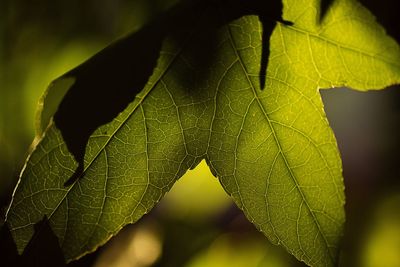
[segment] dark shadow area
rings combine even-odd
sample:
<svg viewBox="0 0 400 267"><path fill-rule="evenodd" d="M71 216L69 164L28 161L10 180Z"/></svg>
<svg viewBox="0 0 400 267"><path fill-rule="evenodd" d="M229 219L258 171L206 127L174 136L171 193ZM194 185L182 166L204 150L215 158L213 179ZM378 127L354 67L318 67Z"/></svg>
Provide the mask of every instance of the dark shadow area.
<svg viewBox="0 0 400 267"><path fill-rule="evenodd" d="M98 127L111 121L132 102L135 96L145 85L155 66L163 35L157 33L158 29L151 26L107 48L82 65L65 75L76 77L76 82L68 92L62 101L54 117L55 124L61 131L69 150L74 156L79 165L75 173L65 184L67 186L73 183L83 172L83 162L86 145L90 136Z"/></svg>
<svg viewBox="0 0 400 267"><path fill-rule="evenodd" d="M17 249L7 224L4 224L0 231L0 249L2 257L1 258L1 266L24 267L72 267L83 267L92 266L97 258L99 250L94 253L85 256L68 264L65 263L64 257L57 238L50 226L48 220L45 218L34 225L34 235L26 247L22 255L18 255Z"/></svg>
<svg viewBox="0 0 400 267"><path fill-rule="evenodd" d="M22 255L18 255L17 249L7 225L6 223L1 230L0 247L3 256L1 260L6 263L4 266L26 267L38 267L47 266L52 267L65 266L65 263L62 251L58 243L58 239L53 232L45 217L43 220L34 225L34 230L35 232L31 240L26 247Z"/></svg>
<svg viewBox="0 0 400 267"><path fill-rule="evenodd" d="M191 44L184 56L188 56L192 66L177 78L190 93L191 87L191 81L204 81L208 72L212 70L213 58L209 56L216 48L217 43L215 36L217 30L227 23L244 15L254 14L259 16L263 26L263 34L262 57L260 73L261 88L264 88L266 70L268 66L269 48L269 40L277 21L288 24L282 20L282 5L281 1L266 2L261 0L226 0L210 1L186 1L170 11L160 18L138 32L130 35L105 49L80 66L63 76L68 77L75 77L75 83L65 95L54 117L55 124L60 130L68 148L78 163L74 175L65 182L65 187L72 184L83 175L83 163L86 145L91 134L102 125L110 122L132 102L137 94L144 88L156 65L162 43L166 36L172 39L179 45Z"/></svg>
<svg viewBox="0 0 400 267"><path fill-rule="evenodd" d="M16 246L12 237L9 229L6 223L3 223L5 224L1 227L0 234L0 249L2 257L1 258L1 262L6 266L13 266L16 262L18 258L18 254Z"/></svg>
<svg viewBox="0 0 400 267"><path fill-rule="evenodd" d="M293 25L293 23L282 19L282 12L283 6L281 1L269 1L268 4L264 1L252 0L247 3L249 6L250 10L254 10L254 13L258 15L259 19L262 24L262 48L260 68L259 77L260 75L260 87L262 91L265 86L266 78L266 74L268 66L268 62L270 53L270 45L269 47L270 38L275 27L278 22L282 23L286 25Z"/></svg>
<svg viewBox="0 0 400 267"><path fill-rule="evenodd" d="M327 12L335 0L320 0L320 8L318 20L318 23L321 24L327 13Z"/></svg>
<svg viewBox="0 0 400 267"><path fill-rule="evenodd" d="M83 162L85 150L89 137L97 128L111 121L131 103L139 92L144 88L156 65L162 42L168 32L178 26L177 22L189 19L185 12L179 12L182 6L173 10L166 15L139 31L119 41L100 52L83 64L63 76L68 77L75 77L76 81L63 99L54 117L55 124L60 130L69 150L75 158L79 165L72 177L66 181L65 186L69 186L83 174ZM173 20L167 18L175 18Z"/></svg>
<svg viewBox="0 0 400 267"><path fill-rule="evenodd" d="M59 244L58 239L52 230L46 217L45 216L42 220L35 224L34 229L34 234L24 251L21 258L21 262L22 266L64 266L65 264L64 256Z"/></svg>
<svg viewBox="0 0 400 267"><path fill-rule="evenodd" d="M377 20L385 29L387 33L391 36L396 39L397 42L400 42L400 28L398 20L399 14L399 0L382 0L378 1L374 0L359 0L362 4L370 10L375 16Z"/></svg>

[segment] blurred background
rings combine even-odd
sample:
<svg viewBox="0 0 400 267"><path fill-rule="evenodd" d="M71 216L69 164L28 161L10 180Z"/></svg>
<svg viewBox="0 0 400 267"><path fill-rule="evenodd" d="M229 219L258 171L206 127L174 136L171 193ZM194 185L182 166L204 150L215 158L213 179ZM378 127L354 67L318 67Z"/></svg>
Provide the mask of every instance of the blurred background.
<svg viewBox="0 0 400 267"><path fill-rule="evenodd" d="M0 218L4 220L4 212L34 136L35 114L37 101L49 83L57 77L85 60L113 41L137 29L179 0L57 0L34 0L30 1L14 0L0 0ZM73 266L101 266L134 267L157 266L210 266L257 267L304 266L279 247L270 245L267 239L250 224L223 191L217 180L211 174L203 161L195 170L190 171L175 184L173 188L152 212L135 225L129 226L99 250L68 265ZM335 132L343 160L346 189L346 211L347 217L341 255L341 266L400 267L400 88L393 87L383 91L362 93L341 88L322 92L328 118ZM399 27L396 21L396 0L364 1L363 2L374 13L392 36L399 40Z"/></svg>

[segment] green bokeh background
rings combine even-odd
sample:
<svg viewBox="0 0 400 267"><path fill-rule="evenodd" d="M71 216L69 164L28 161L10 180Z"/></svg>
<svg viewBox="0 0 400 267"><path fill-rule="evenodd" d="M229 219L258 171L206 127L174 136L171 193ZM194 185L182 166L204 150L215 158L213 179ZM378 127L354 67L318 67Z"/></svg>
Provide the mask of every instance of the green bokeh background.
<svg viewBox="0 0 400 267"><path fill-rule="evenodd" d="M89 0L85 1L71 0L34 0L30 1L14 0L0 0L0 217L4 220L4 212L34 136L35 114L37 101L49 83L57 77L82 62L113 41L135 30L174 4L178 0ZM123 231L95 253L74 262L70 266L230 266L236 267L277 266L304 266L281 249L270 244L244 217L228 198L203 162L177 182L173 189L155 209L136 225L126 227ZM331 90L323 92L327 115L336 134L343 160L346 189L346 208L347 218L341 256L341 266L390 267L400 267L400 162L398 154L400 147L400 88L394 87L384 91L363 93L340 89ZM380 1L362 1L375 13L391 34L399 40L399 28L396 22L395 1Z"/></svg>

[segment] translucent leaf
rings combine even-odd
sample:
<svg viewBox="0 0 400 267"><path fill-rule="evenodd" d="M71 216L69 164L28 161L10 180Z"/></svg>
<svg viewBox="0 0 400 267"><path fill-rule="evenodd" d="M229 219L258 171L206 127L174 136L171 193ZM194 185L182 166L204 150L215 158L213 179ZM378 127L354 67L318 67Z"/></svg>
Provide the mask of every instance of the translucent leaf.
<svg viewBox="0 0 400 267"><path fill-rule="evenodd" d="M400 82L400 51L398 45L388 37L369 12L354 1L338 0L329 5L321 18L319 1L303 1L285 0L282 17L280 2L246 1L201 1L178 8L138 32L111 46L65 76L74 78L75 82L62 100L42 139L30 156L23 171L6 219L19 251L29 250L29 242L40 236L41 228L33 226L44 218L56 236L67 261L78 258L102 245L125 225L134 222L147 213L185 172L204 158L227 192L244 212L250 221L274 243L281 245L297 258L313 266L335 266L337 259L339 242L344 222L344 189L341 171L341 163L336 142L325 115L319 89L345 85L359 90L376 89Z"/></svg>

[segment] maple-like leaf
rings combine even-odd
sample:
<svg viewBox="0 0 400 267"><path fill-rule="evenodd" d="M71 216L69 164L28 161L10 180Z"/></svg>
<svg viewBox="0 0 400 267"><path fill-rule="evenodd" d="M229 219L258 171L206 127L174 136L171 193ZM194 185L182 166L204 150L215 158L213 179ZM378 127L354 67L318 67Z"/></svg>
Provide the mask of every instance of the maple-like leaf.
<svg viewBox="0 0 400 267"><path fill-rule="evenodd" d="M43 99L39 141L26 163L5 220L20 251L29 250L29 243L40 235L41 227L33 227L44 218L57 238L66 260L70 261L96 249L127 224L135 222L150 210L185 172L204 159L227 192L244 212L249 220L275 244L280 244L297 258L312 266L334 266L337 260L339 242L344 222L344 189L340 158L335 138L326 118L319 89L346 86L359 90L378 89L400 82L400 48L377 23L369 11L353 0L335 0L321 16L319 0L283 0L283 10L279 1L262 1L222 0L218 1L199 1L178 7L150 25L109 47L56 81Z"/></svg>

